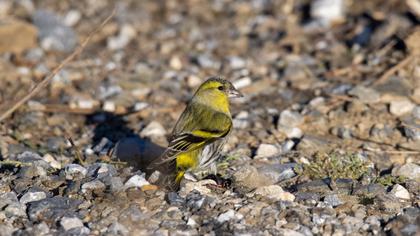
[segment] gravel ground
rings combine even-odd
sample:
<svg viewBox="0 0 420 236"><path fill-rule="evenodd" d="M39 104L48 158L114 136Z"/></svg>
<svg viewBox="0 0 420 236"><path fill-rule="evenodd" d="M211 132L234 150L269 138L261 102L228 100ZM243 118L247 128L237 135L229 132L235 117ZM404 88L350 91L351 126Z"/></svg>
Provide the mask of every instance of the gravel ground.
<svg viewBox="0 0 420 236"><path fill-rule="evenodd" d="M161 1L106 1L0 0L0 114L47 76L93 30L116 8L116 16L96 34L80 56L70 63L54 77L50 84L0 125L0 235L385 235L418 235L420 231L420 110L420 4L418 0L363 1L341 0L296 0L274 1L267 0ZM211 75L221 75L230 80L246 96L232 103L234 129L215 168L196 171L204 179L197 182L183 180L179 192L168 192L150 183L144 169L148 162L160 154L167 143L167 137L188 100L201 82Z"/></svg>

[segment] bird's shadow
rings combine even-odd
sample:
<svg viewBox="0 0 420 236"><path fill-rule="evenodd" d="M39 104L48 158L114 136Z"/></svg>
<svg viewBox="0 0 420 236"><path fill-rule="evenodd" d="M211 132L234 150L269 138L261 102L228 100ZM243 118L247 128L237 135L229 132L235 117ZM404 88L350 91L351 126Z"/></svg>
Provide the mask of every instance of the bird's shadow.
<svg viewBox="0 0 420 236"><path fill-rule="evenodd" d="M94 147L104 138L106 138L115 144L112 156L118 160L124 162L133 167L149 174L147 167L151 162L162 154L165 148L147 139L142 138L127 126L127 122L122 115L117 115L107 112L98 112L87 116L86 125L94 125L94 136L91 141Z"/></svg>

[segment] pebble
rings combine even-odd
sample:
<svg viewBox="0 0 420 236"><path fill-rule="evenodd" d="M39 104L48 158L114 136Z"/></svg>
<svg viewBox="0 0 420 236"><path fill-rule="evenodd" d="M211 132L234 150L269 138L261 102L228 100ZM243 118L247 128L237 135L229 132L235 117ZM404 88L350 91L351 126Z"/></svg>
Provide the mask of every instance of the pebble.
<svg viewBox="0 0 420 236"><path fill-rule="evenodd" d="M29 203L28 209L27 214L28 212L29 218L33 221L38 221L44 219L48 219L54 222L61 218L63 215L71 214L76 211L78 207L83 201L70 198L59 196L55 196L51 198L46 198L41 200Z"/></svg>
<svg viewBox="0 0 420 236"><path fill-rule="evenodd" d="M60 221L60 225L62 226L65 231L67 231L74 228L84 227L83 223L79 218L75 217L63 217Z"/></svg>
<svg viewBox="0 0 420 236"><path fill-rule="evenodd" d="M395 197L399 198L400 199L406 200L410 200L410 195L407 189L406 189L402 186L400 184L395 184L390 192L395 195Z"/></svg>
<svg viewBox="0 0 420 236"><path fill-rule="evenodd" d="M61 163L56 160L52 155L47 153L48 154L46 154L41 158L48 163L49 163L50 166L55 169L61 169Z"/></svg>
<svg viewBox="0 0 420 236"><path fill-rule="evenodd" d="M271 181L268 182L275 183L288 179L292 178L297 175L296 174L294 170L297 166L297 164L295 163L278 164L268 163L270 164L266 164L259 166L257 166L258 173L266 177Z"/></svg>
<svg viewBox="0 0 420 236"><path fill-rule="evenodd" d="M46 198L47 197L45 192L26 192L20 199L20 203L25 204L32 202L41 200Z"/></svg>
<svg viewBox="0 0 420 236"><path fill-rule="evenodd" d="M220 223L223 223L229 221L235 217L235 211L231 209L226 212L221 214L217 217L217 221Z"/></svg>
<svg viewBox="0 0 420 236"><path fill-rule="evenodd" d="M244 129L248 127L249 127L250 123L249 122L249 113L246 111L241 111L234 117L233 122L233 127L237 129Z"/></svg>
<svg viewBox="0 0 420 236"><path fill-rule="evenodd" d="M294 201L295 197L294 195L288 192L283 191L283 190L280 186L276 185L268 185L270 186L265 186L257 188L254 193L255 193L255 195L259 196L278 201L278 200L285 201Z"/></svg>
<svg viewBox="0 0 420 236"><path fill-rule="evenodd" d="M74 26L78 23L82 16L81 12L77 10L71 10L69 11L68 11L63 20L64 24L70 27L73 26Z"/></svg>
<svg viewBox="0 0 420 236"><path fill-rule="evenodd" d="M302 124L304 120L303 116L296 112L288 110L285 110L281 112L280 117L278 122L278 126L285 126L292 127L296 127Z"/></svg>
<svg viewBox="0 0 420 236"><path fill-rule="evenodd" d="M403 100L391 101L390 104L390 113L396 116L401 116L412 113L413 109L415 108L415 104L411 102L411 101L407 99L408 100Z"/></svg>
<svg viewBox="0 0 420 236"><path fill-rule="evenodd" d="M255 158L264 158L274 156L278 154L279 154L279 149L276 145L270 144L260 144L256 152L256 154Z"/></svg>
<svg viewBox="0 0 420 236"><path fill-rule="evenodd" d="M122 49L128 45L137 34L136 30L133 26L128 24L124 24L121 28L119 34L116 36L108 38L107 43L107 48L110 50L115 50Z"/></svg>
<svg viewBox="0 0 420 236"><path fill-rule="evenodd" d="M243 78L233 81L233 83L232 83L236 89L240 90L241 89L247 87L252 84L252 81L250 77L243 77Z"/></svg>
<svg viewBox="0 0 420 236"><path fill-rule="evenodd" d="M334 207L338 206L344 203L339 197L337 194L333 194L325 196L323 201L328 204Z"/></svg>
<svg viewBox="0 0 420 236"><path fill-rule="evenodd" d="M140 133L141 136L144 137L160 137L166 135L166 131L162 125L158 122L157 121L153 121L147 125Z"/></svg>
<svg viewBox="0 0 420 236"><path fill-rule="evenodd" d="M10 19L6 20L1 20L0 29L0 53L11 52L16 53L20 53L31 48L35 48L37 44L36 40L37 34L37 29L32 25L25 22L26 21L22 21L15 19Z"/></svg>
<svg viewBox="0 0 420 236"><path fill-rule="evenodd" d="M183 197L187 196L187 194L193 191L195 191L203 195L210 195L212 191L206 186L208 185L212 186L210 185L216 186L217 184L214 180L210 179L206 179L199 181L195 182L189 181L183 184L185 184L184 187L182 182L181 184L181 188L179 192L179 194L182 198Z"/></svg>
<svg viewBox="0 0 420 236"><path fill-rule="evenodd" d="M417 181L420 182L420 166L414 163L408 163L401 166L394 167L392 171L392 175L395 176L404 176L406 177Z"/></svg>
<svg viewBox="0 0 420 236"><path fill-rule="evenodd" d="M67 180L79 180L84 178L88 172L87 169L80 165L76 164L69 164L65 166L65 176Z"/></svg>
<svg viewBox="0 0 420 236"><path fill-rule="evenodd" d="M312 2L311 7L311 12L310 10L311 17L316 19L320 21L323 25L328 26L333 23L343 21L345 16L344 12L345 10L345 2L342 0L316 0Z"/></svg>
<svg viewBox="0 0 420 236"><path fill-rule="evenodd" d="M94 180L83 184L81 190L82 188L82 192L85 193L90 191L94 191L96 192L105 190L106 187L105 184L98 180Z"/></svg>
<svg viewBox="0 0 420 236"><path fill-rule="evenodd" d="M292 127L281 125L279 125L277 129L281 132L285 134L287 138L292 139L299 139L303 137L303 132L300 128L296 127Z"/></svg>
<svg viewBox="0 0 420 236"><path fill-rule="evenodd" d="M375 90L374 89L362 86L359 85L349 91L348 90L348 94L356 97L364 103L370 104L372 103L376 103L380 101L380 94Z"/></svg>
<svg viewBox="0 0 420 236"><path fill-rule="evenodd" d="M50 50L55 51L69 52L73 50L77 43L77 36L73 29L65 24L60 18L52 12L45 10L37 10L33 15L33 21L34 25L38 28L38 39L39 37L41 47L45 50L50 51Z"/></svg>
<svg viewBox="0 0 420 236"><path fill-rule="evenodd" d="M150 183L145 179L145 175L143 174L141 175L135 175L131 177L125 182L124 187L126 189L134 187L139 188L146 185L150 185Z"/></svg>

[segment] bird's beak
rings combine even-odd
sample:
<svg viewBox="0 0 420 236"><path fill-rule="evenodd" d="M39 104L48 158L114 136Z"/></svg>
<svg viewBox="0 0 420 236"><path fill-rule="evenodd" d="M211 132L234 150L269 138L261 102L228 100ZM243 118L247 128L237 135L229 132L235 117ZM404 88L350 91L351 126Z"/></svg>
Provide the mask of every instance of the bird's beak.
<svg viewBox="0 0 420 236"><path fill-rule="evenodd" d="M243 94L236 89L234 88L232 89L230 89L228 93L228 97L231 98L236 98L243 97Z"/></svg>

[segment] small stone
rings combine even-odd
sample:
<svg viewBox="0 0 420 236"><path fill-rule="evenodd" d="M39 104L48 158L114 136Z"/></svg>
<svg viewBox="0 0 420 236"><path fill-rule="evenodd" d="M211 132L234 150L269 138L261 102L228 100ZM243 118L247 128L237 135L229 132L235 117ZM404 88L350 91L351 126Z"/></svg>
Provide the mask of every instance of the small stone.
<svg viewBox="0 0 420 236"><path fill-rule="evenodd" d="M393 168L392 173L393 176L404 176L406 177L417 181L420 182L420 166L414 163L408 163L401 166Z"/></svg>
<svg viewBox="0 0 420 236"><path fill-rule="evenodd" d="M126 189L133 187L141 188L141 187L146 185L150 185L150 184L145 178L144 174L140 175L135 175L130 178L130 179L125 182L124 187Z"/></svg>
<svg viewBox="0 0 420 236"><path fill-rule="evenodd" d="M230 65L233 70L244 68L246 66L246 62L245 60L241 58L236 56L233 56L229 58Z"/></svg>
<svg viewBox="0 0 420 236"><path fill-rule="evenodd" d="M69 10L63 20L65 25L70 26L70 27L76 25L78 23L82 16L80 11L76 10Z"/></svg>
<svg viewBox="0 0 420 236"><path fill-rule="evenodd" d="M279 125L278 128L278 130L285 134L287 138L293 139L294 138L298 139L302 138L303 134L303 133L301 129L296 127L292 127L281 125Z"/></svg>
<svg viewBox="0 0 420 236"><path fill-rule="evenodd" d="M255 195L259 196L278 201L278 200L287 201L294 201L295 197L294 195L288 192L283 191L283 190L280 186L276 185L268 185L270 186L265 186L257 188L255 191Z"/></svg>
<svg viewBox="0 0 420 236"><path fill-rule="evenodd" d="M182 62L181 60L178 56L174 56L170 59L169 63L170 67L175 70L181 70L183 65L182 66Z"/></svg>
<svg viewBox="0 0 420 236"><path fill-rule="evenodd" d="M295 112L288 110L283 110L285 111L281 112L280 117L278 122L278 126L285 126L292 127L296 127L302 124L304 120L303 116L298 113L299 112Z"/></svg>
<svg viewBox="0 0 420 236"><path fill-rule="evenodd" d="M376 90L362 86L356 86L355 88L351 89L348 93L348 94L356 97L364 103L370 104L371 103L376 103L380 101L380 95Z"/></svg>
<svg viewBox="0 0 420 236"><path fill-rule="evenodd" d="M175 192L170 192L166 195L166 199L167 201L170 205L174 205L183 206L181 205L185 204L185 199L179 196L179 194Z"/></svg>
<svg viewBox="0 0 420 236"><path fill-rule="evenodd" d="M158 122L157 121L153 121L147 125L141 132L140 135L143 137L157 137L166 135L166 131L162 125Z"/></svg>
<svg viewBox="0 0 420 236"><path fill-rule="evenodd" d="M63 23L61 19L56 15L52 12L44 10L39 10L34 13L33 17L33 21L34 25L38 28L39 32L38 36L41 45L43 49L48 50L53 50L65 52L69 52L74 49L77 43L77 38L76 34L73 29Z"/></svg>
<svg viewBox="0 0 420 236"><path fill-rule="evenodd" d="M259 166L257 166L258 173L269 178L268 179L272 180L266 182L271 182L271 184L277 183L284 180L292 178L297 175L296 174L294 170L297 166L297 164L295 163L278 164L268 163L270 164L266 164Z"/></svg>
<svg viewBox="0 0 420 236"><path fill-rule="evenodd" d="M415 119L416 119L420 120L420 106L417 106L413 109L412 114Z"/></svg>
<svg viewBox="0 0 420 236"><path fill-rule="evenodd" d="M232 83L236 89L239 89L244 88L252 84L252 81L250 77L243 77L243 78L236 80Z"/></svg>
<svg viewBox="0 0 420 236"><path fill-rule="evenodd" d="M82 179L86 176L87 172L87 169L80 165L76 164L69 164L65 166L65 175L67 180L71 180Z"/></svg>
<svg viewBox="0 0 420 236"><path fill-rule="evenodd" d="M221 214L217 217L217 221L220 223L223 223L228 221L234 218L235 216L235 211L231 209L226 212Z"/></svg>
<svg viewBox="0 0 420 236"><path fill-rule="evenodd" d="M4 210L6 217L27 217L26 211L26 207L24 204L17 202L16 203L12 203L7 206Z"/></svg>
<svg viewBox="0 0 420 236"><path fill-rule="evenodd" d="M396 213L400 212L401 206L397 198L392 194L379 194L374 200L377 204L380 210L382 210L388 213Z"/></svg>
<svg viewBox="0 0 420 236"><path fill-rule="evenodd" d="M287 153L292 150L295 145L295 142L291 140L286 140L283 144L282 142L281 149L281 153Z"/></svg>
<svg viewBox="0 0 420 236"><path fill-rule="evenodd" d="M410 195L407 189L406 189L402 186L398 184L397 184L392 188L391 193L393 193L397 198L405 200L410 200Z"/></svg>
<svg viewBox="0 0 420 236"><path fill-rule="evenodd" d="M120 31L118 35L117 36L108 38L107 44L107 48L111 50L116 50L121 49L128 45L135 37L137 35L136 31L134 27L128 24L126 24L122 26Z"/></svg>
<svg viewBox="0 0 420 236"><path fill-rule="evenodd" d="M118 222L115 222L110 225L112 226L109 226L107 232L111 234L112 235L129 235L130 231L122 224Z"/></svg>
<svg viewBox="0 0 420 236"><path fill-rule="evenodd" d="M47 153L48 154L46 154L41 158L48 163L49 163L50 166L55 169L61 169L61 163L56 160L55 159L52 155Z"/></svg>
<svg viewBox="0 0 420 236"><path fill-rule="evenodd" d="M326 26L330 26L331 24L335 22L339 22L343 21L345 16L344 14L345 8L345 4L343 0L314 0L311 5L311 9L310 13L312 17L318 20L322 24Z"/></svg>
<svg viewBox="0 0 420 236"><path fill-rule="evenodd" d="M208 195L212 193L211 189L207 187L207 185L211 185L216 186L217 184L214 180L210 179L205 179L200 181L194 182L190 181L186 182L182 181L181 184L181 188L179 192L180 197L184 197L189 193L193 191L195 191L203 195ZM185 184L184 186L182 185Z"/></svg>
<svg viewBox="0 0 420 236"><path fill-rule="evenodd" d="M23 204L29 203L32 202L41 200L46 198L47 197L45 192L27 192L20 198L20 202Z"/></svg>
<svg viewBox="0 0 420 236"><path fill-rule="evenodd" d="M106 188L105 184L98 180L94 180L83 184L82 187L82 192L85 193L90 191L94 191L95 193L100 192L102 192Z"/></svg>
<svg viewBox="0 0 420 236"><path fill-rule="evenodd" d="M63 228L66 232L67 231L74 228L84 227L83 223L79 218L75 217L63 217L60 222L60 224Z"/></svg>
<svg viewBox="0 0 420 236"><path fill-rule="evenodd" d="M109 184L110 188L110 189L112 192L116 192L122 190L124 185L123 182L122 178L117 176L118 177L111 177Z"/></svg>
<svg viewBox="0 0 420 236"><path fill-rule="evenodd" d="M246 111L242 111L238 113L233 120L233 127L239 129L244 129L248 127L249 127L249 113Z"/></svg>
<svg viewBox="0 0 420 236"><path fill-rule="evenodd" d="M328 195L324 197L324 202L334 207L338 206L344 203L339 197L337 194L331 194L333 195Z"/></svg>
<svg viewBox="0 0 420 236"><path fill-rule="evenodd" d="M105 101L103 105L103 109L104 111L111 112L111 113L115 111L116 110L116 106L115 102L111 101Z"/></svg>
<svg viewBox="0 0 420 236"><path fill-rule="evenodd" d="M187 86L191 88L194 88L198 86L202 83L202 81L198 76L194 75L189 75L187 78Z"/></svg>
<svg viewBox="0 0 420 236"><path fill-rule="evenodd" d="M255 158L264 158L274 156L278 154L279 154L279 150L277 146L272 144L260 144L256 152L256 154Z"/></svg>
<svg viewBox="0 0 420 236"><path fill-rule="evenodd" d="M35 48L37 44L36 42L37 32L36 28L32 25L20 20L12 19L7 20L3 19L4 20L0 20L0 53L9 52L20 53L31 48Z"/></svg>
<svg viewBox="0 0 420 236"><path fill-rule="evenodd" d="M402 116L408 114L412 112L415 106L411 101L407 99L408 100L403 100L391 101L390 104L390 113L396 116Z"/></svg>

